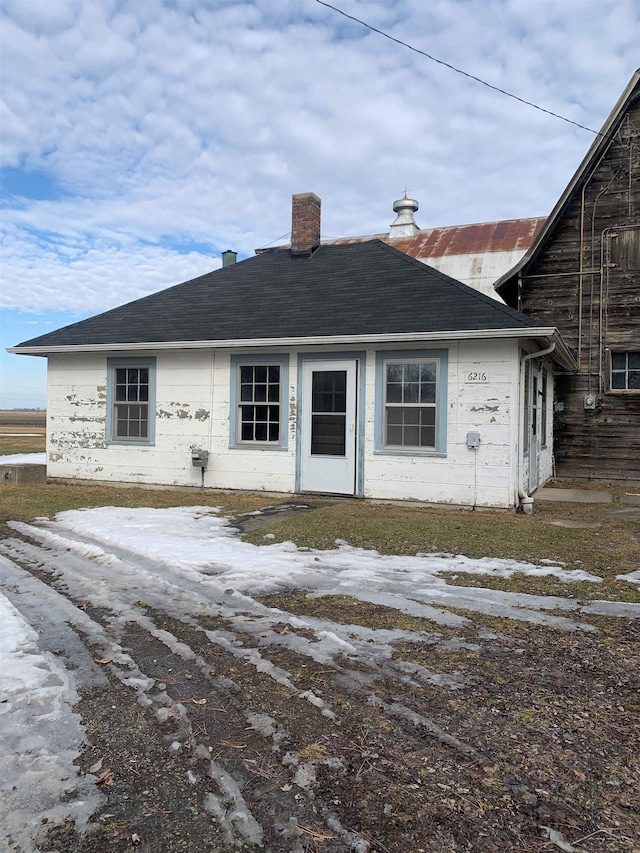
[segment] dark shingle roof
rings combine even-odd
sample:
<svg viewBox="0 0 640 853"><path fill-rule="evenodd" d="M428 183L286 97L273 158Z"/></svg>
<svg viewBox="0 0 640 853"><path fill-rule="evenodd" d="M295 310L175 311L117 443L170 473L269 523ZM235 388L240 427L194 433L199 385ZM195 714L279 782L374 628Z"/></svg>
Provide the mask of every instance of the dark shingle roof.
<svg viewBox="0 0 640 853"><path fill-rule="evenodd" d="M537 326L536 321L409 257L380 241L351 245L321 246L310 257L292 258L287 250L264 253L23 343L19 347L78 346L177 341L214 341L395 333L523 329Z"/></svg>

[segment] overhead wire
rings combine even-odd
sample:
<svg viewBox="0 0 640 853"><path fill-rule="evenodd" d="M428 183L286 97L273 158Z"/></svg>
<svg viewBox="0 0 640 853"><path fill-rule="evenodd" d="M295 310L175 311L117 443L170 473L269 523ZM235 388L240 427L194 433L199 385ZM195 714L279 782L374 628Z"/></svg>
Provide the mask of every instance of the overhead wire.
<svg viewBox="0 0 640 853"><path fill-rule="evenodd" d="M507 91L457 67L387 33L323 0L316 0L316 2L384 37L434 62L450 69L499 93L537 110L601 137L608 139L607 135L582 124Z"/></svg>

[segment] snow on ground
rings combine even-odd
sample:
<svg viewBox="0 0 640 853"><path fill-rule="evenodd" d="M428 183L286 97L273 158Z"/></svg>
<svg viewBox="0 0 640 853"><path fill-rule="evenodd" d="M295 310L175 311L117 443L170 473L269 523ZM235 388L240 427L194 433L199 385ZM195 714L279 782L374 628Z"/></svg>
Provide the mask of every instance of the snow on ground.
<svg viewBox="0 0 640 853"><path fill-rule="evenodd" d="M0 455L0 464L46 464L46 453L30 453L26 454L16 454Z"/></svg>
<svg viewBox="0 0 640 853"><path fill-rule="evenodd" d="M71 709L77 697L70 675L49 653L43 654L38 647L38 635L4 595L0 593L0 744L0 847L4 841L7 850L30 850L31 833L45 815L49 820L61 819L71 813L81 826L95 809L97 796L92 785L79 777L73 763L85 734L80 719Z"/></svg>
<svg viewBox="0 0 640 853"><path fill-rule="evenodd" d="M42 818L73 814L80 825L92 811L96 795L93 776L78 776L72 763L84 738L79 719L72 711L77 689L97 681L96 665L79 638L108 661L112 675L137 691L140 704L154 707L158 716L174 713L179 720L184 710L147 676L118 642L118 630L134 622L176 654L209 672L210 664L168 632L157 627L149 613L158 610L182 620L209 615L222 618L229 629L203 630L209 640L294 692L330 719L335 715L330 706L311 690L297 691L288 672L269 661L269 648L281 646L334 668L345 681L357 686L364 675L344 669L344 657L369 670L368 679L386 676L440 685L445 689L458 689L463 676L437 672L394 660L391 643L405 639L460 644L431 634L339 624L327 619L297 616L261 604L253 596L288 589L308 590L309 595L345 594L448 625L460 625L469 620L446 609L447 605L573 630L596 630L570 618L574 611L640 618L640 605L602 601L580 604L577 600L457 586L440 575L444 572L509 577L515 573L599 583L600 577L545 560L538 564L488 558L475 560L450 554L387 556L341 543L332 551L298 549L292 542L259 546L241 541L231 523L209 507L180 507L165 509L99 508L61 512L53 520L38 518L35 524L8 523L29 539L0 540L0 716L0 841L13 842L15 851L30 851L29 839ZM109 614L110 631L72 602L85 602ZM61 647L73 662L75 682L50 650ZM256 641L248 646L239 638L248 634ZM53 578L51 586L38 578L43 573ZM238 797L233 809L247 809ZM43 635L29 625L43 625ZM21 567L38 569L35 575ZM292 630L281 629L284 620Z"/></svg>

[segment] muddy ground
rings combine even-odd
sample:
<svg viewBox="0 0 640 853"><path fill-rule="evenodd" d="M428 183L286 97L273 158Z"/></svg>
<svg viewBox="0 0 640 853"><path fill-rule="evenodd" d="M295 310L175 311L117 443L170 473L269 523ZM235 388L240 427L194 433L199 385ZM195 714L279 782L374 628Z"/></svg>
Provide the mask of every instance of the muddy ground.
<svg viewBox="0 0 640 853"><path fill-rule="evenodd" d="M640 765L639 696L640 624L634 619L574 615L582 627L567 631L469 612L465 623L448 626L343 596L312 598L299 591L263 597L262 603L278 609L266 622L263 634L242 630L242 614L231 619L219 604L203 601L201 614L176 618L174 606L163 608L161 598L134 601L127 619L121 607L94 607L89 599L71 593L52 564L27 552L11 558L95 627L79 631L70 614L68 636L54 652L72 670L78 663L77 640L106 679L100 686L85 687L75 710L81 714L87 735L76 765L92 777L104 797L87 830L80 832L71 819L42 829L39 850L63 853L181 853L264 850L273 853L447 853L462 851L493 853L574 850L578 853L637 853L640 849ZM346 626L359 641L374 624L378 637L372 655L340 656L326 664L301 651L318 643L318 619ZM380 653L380 631L404 631ZM278 636L298 636L301 652L277 643ZM130 673L143 674L149 686L126 682ZM39 626L46 646L49 626Z"/></svg>

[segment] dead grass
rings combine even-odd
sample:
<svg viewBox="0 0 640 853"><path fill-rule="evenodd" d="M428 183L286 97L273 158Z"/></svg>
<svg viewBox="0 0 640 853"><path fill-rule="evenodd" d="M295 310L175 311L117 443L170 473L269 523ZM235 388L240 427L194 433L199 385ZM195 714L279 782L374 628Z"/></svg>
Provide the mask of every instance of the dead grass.
<svg viewBox="0 0 640 853"><path fill-rule="evenodd" d="M372 503L362 500L341 500L306 513L280 519L275 516L268 525L269 540L263 527L245 535L245 540L261 545L290 540L300 547L319 549L336 549L336 539L384 554L449 553L475 558L491 557L536 563L549 559L569 569L579 568L604 578L602 583L565 583L553 578L533 578L520 572L509 579L460 573L448 581L458 586L478 586L511 592L550 595L589 600L602 598L640 603L640 592L635 585L616 579L616 575L637 570L640 565L640 520L616 515L624 487L614 489L614 504L537 503L533 517L503 512L477 512L440 508ZM133 507L220 506L224 515L233 516L277 503L299 502L299 497L254 493L51 483L45 486L3 487L0 491L0 521L19 520L28 522L39 516L51 517L61 510L109 505ZM559 519L596 523L600 526L588 529L559 527L551 523Z"/></svg>
<svg viewBox="0 0 640 853"><path fill-rule="evenodd" d="M565 564L566 569L579 568L602 577L605 582L566 584L553 578L537 579L519 573L508 579L458 574L454 584L465 586L481 586L508 591L585 598L610 598L640 602L639 591L630 584L616 580L616 575L634 571L640 566L640 521L605 514L613 505L547 503L536 505L534 517L500 512L475 512L388 504L383 505L354 500L340 502L305 515L286 519L268 527L275 539L265 540L263 530L254 531L244 538L257 544L290 540L303 547L331 549L336 547L336 540L343 540L354 546L376 550L384 554L448 553L464 555L471 558L491 557L538 563L543 559ZM558 518L591 521L601 525L596 529L564 528L550 523Z"/></svg>
<svg viewBox="0 0 640 853"><path fill-rule="evenodd" d="M0 456L5 455L27 453L37 453L44 452L46 448L46 431L44 427L39 426L31 427L18 424L17 425L0 423ZM30 435L33 433L37 433L37 435Z"/></svg>
<svg viewBox="0 0 640 853"><path fill-rule="evenodd" d="M56 513L64 510L108 506L164 508L178 506L203 506L220 507L223 515L232 516L258 509L267 505L285 501L291 497L284 495L280 499L256 493L167 489L64 483L49 483L44 486L3 486L0 490L0 535L13 535L3 522L11 520L30 522L39 517L53 517Z"/></svg>
<svg viewBox="0 0 640 853"><path fill-rule="evenodd" d="M309 598L306 592L297 590L292 592L284 592L255 598L266 606L277 608L299 616L306 616L330 620L337 623L378 629L411 631L423 633L454 634L460 630L453 631L428 619L412 616L390 607L366 602L348 595L340 594Z"/></svg>

